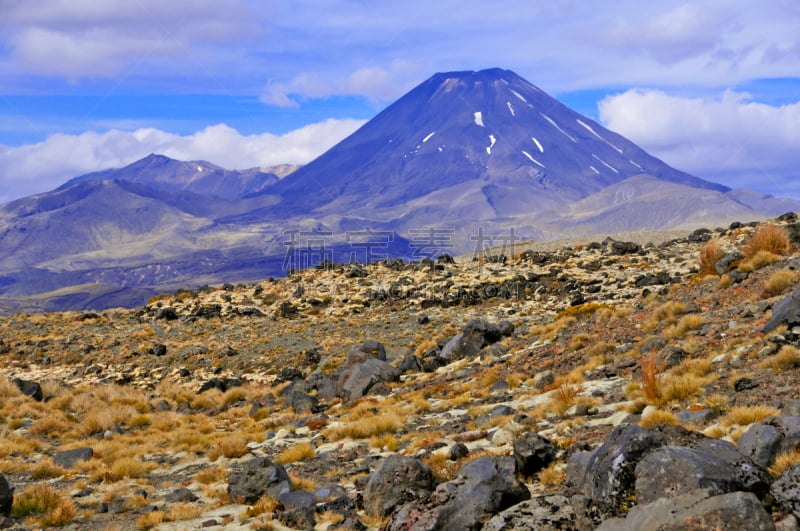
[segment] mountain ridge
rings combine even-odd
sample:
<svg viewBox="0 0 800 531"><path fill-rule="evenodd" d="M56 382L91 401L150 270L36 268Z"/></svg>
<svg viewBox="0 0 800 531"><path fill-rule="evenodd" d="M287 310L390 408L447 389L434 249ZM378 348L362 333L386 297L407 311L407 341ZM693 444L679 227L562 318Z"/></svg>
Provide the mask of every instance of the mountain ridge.
<svg viewBox="0 0 800 531"><path fill-rule="evenodd" d="M129 165L75 177L55 190L0 205L0 298L19 300L71 286L103 285L116 301L124 299L114 288L138 290L131 304L141 303L141 293L212 283L247 281L286 274L291 253L304 244L309 267L322 260L347 261L370 246L389 258L434 258L438 253L461 254L471 253L483 239L511 237L526 240L562 239L577 235L723 224L732 221L749 221L800 209L800 202L748 191L730 189L671 168L621 136L570 109L509 70L491 70L437 73L407 93L348 137L303 167L276 167L274 173L266 169L228 170L204 161L178 161L154 153ZM374 242L359 241L366 235L377 235ZM99 300L93 293L86 300Z"/></svg>

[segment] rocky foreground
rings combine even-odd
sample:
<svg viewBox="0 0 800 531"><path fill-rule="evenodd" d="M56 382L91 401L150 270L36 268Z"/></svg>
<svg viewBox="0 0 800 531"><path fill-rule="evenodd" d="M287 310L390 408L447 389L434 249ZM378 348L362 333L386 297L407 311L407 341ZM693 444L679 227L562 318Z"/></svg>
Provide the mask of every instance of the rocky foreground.
<svg viewBox="0 0 800 531"><path fill-rule="evenodd" d="M799 225L794 214L770 222L699 231L656 244L608 239L545 251L530 245L507 253L412 263L396 261L309 270L247 286L223 286L159 297L137 310L11 316L0 319L0 474L0 523L4 528L133 529L606 529L797 529L800 513L800 388L798 382L800 328Z"/></svg>

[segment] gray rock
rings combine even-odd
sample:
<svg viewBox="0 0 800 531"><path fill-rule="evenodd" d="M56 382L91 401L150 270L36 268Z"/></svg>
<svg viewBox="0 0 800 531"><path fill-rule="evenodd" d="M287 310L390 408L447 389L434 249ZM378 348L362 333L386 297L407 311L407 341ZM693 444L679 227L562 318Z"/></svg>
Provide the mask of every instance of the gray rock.
<svg viewBox="0 0 800 531"><path fill-rule="evenodd" d="M628 513L625 519L617 518L606 521L598 527L596 531L639 531L644 530L677 531L739 530L758 531L769 531L775 529L772 519L756 496L751 493L739 492L710 496L707 491L699 490L671 498L662 498L648 504L634 506Z"/></svg>
<svg viewBox="0 0 800 531"><path fill-rule="evenodd" d="M679 419L682 423L694 423L694 424L706 422L713 420L719 416L718 412L710 408L704 408L706 409L694 410L688 410L680 411L677 415Z"/></svg>
<svg viewBox="0 0 800 531"><path fill-rule="evenodd" d="M534 475L551 464L555 460L557 452L556 446L548 439L533 432L527 432L513 442L513 455L519 472L524 476L530 477Z"/></svg>
<svg viewBox="0 0 800 531"><path fill-rule="evenodd" d="M387 360L385 348L379 341L369 340L349 352L347 356L348 361L354 360L357 361L363 361L367 359L374 358L384 361Z"/></svg>
<svg viewBox="0 0 800 531"><path fill-rule="evenodd" d="M315 498L312 493L302 490L297 490L293 491L289 491L281 493L278 498L286 511L300 507L303 508L313 508L315 505Z"/></svg>
<svg viewBox="0 0 800 531"><path fill-rule="evenodd" d="M228 495L235 500L240 500L245 503L253 504L265 493L277 499L281 493L291 490L289 478L283 466L278 463L274 463L264 456L247 461L240 469L231 471L229 475Z"/></svg>
<svg viewBox="0 0 800 531"><path fill-rule="evenodd" d="M736 262L742 259L744 257L737 251L733 251L725 254L721 259L716 262L714 266L717 273L720 276L727 273L731 270L731 266Z"/></svg>
<svg viewBox="0 0 800 531"><path fill-rule="evenodd" d="M574 511L566 497L558 495L539 497L519 503L505 510L491 518L483 527L483 531L552 531L574 529L576 524Z"/></svg>
<svg viewBox="0 0 800 531"><path fill-rule="evenodd" d="M449 361L475 356L483 347L495 343L503 337L513 335L514 325L508 321L502 321L496 324L488 322L482 319L471 319L463 328L461 333L455 336L446 343L439 356Z"/></svg>
<svg viewBox="0 0 800 531"><path fill-rule="evenodd" d="M293 530L314 531L316 524L314 508L306 507L297 507L295 508L278 513L278 520L283 524Z"/></svg>
<svg viewBox="0 0 800 531"><path fill-rule="evenodd" d="M389 382L398 381L400 377L400 371L389 363L376 358L371 358L359 363L347 364L339 377L337 385L337 395L348 401L353 401L363 396L376 384L380 382Z"/></svg>
<svg viewBox="0 0 800 531"><path fill-rule="evenodd" d="M450 447L448 454L449 459L453 460L457 460L466 457L469 453L469 449L465 444L461 443L456 443Z"/></svg>
<svg viewBox="0 0 800 531"><path fill-rule="evenodd" d="M75 449L57 452L53 459L56 465L66 468L72 468L74 464L80 461L89 461L93 456L93 450L89 447Z"/></svg>
<svg viewBox="0 0 800 531"><path fill-rule="evenodd" d="M587 497L587 504L581 507L575 506L579 519L590 518L595 521L598 516L604 518L624 515L623 508L629 504L634 492L635 482L635 469L640 460L652 451L666 444L666 437L652 430L647 430L636 425L618 427L612 431L602 445L593 452L586 466L583 477L578 486L577 493Z"/></svg>
<svg viewBox="0 0 800 531"><path fill-rule="evenodd" d="M169 493L164 497L165 501L169 503L188 502L193 502L198 500L198 498L192 491L187 488L179 488Z"/></svg>
<svg viewBox="0 0 800 531"><path fill-rule="evenodd" d="M4 475L0 474L0 516L6 517L10 515L13 503L13 496L14 490L7 481Z"/></svg>
<svg viewBox="0 0 800 531"><path fill-rule="evenodd" d="M298 388L294 388L291 393L288 400L288 403L294 411L296 413L316 413L320 411L319 404L317 398L304 392Z"/></svg>
<svg viewBox="0 0 800 531"><path fill-rule="evenodd" d="M800 444L800 416L780 416L767 419L761 423L752 425L742 436L738 442L738 451L753 460L758 466L768 467L780 453L789 452Z"/></svg>
<svg viewBox="0 0 800 531"><path fill-rule="evenodd" d="M770 491L775 500L787 511L792 513L796 517L800 517L800 464L794 464L783 472L778 480L772 484Z"/></svg>
<svg viewBox="0 0 800 531"><path fill-rule="evenodd" d="M764 325L763 331L768 332L776 328L781 325L786 325L790 328L796 325L800 324L800 287L798 287L773 307L771 319Z"/></svg>
<svg viewBox="0 0 800 531"><path fill-rule="evenodd" d="M316 502L321 503L330 502L341 497L346 497L347 493L344 488L335 484L327 485L319 488L313 493Z"/></svg>
<svg viewBox="0 0 800 531"><path fill-rule="evenodd" d="M464 465L454 480L439 485L428 500L420 500L406 504L399 509L384 528L386 531L417 530L460 530L469 531L481 529L484 523L495 514L530 498L530 491L516 478L514 458L483 456Z"/></svg>
<svg viewBox="0 0 800 531"><path fill-rule="evenodd" d="M567 462L566 475L566 484L568 488L575 489L580 485L584 478L586 470L592 456L593 452L587 451L580 451L572 454Z"/></svg>
<svg viewBox="0 0 800 531"><path fill-rule="evenodd" d="M377 468L370 476L364 491L364 508L368 514L380 517L388 515L396 508L405 503L429 496L435 486L431 469L427 465L416 459L398 455L391 455L381 461Z"/></svg>
<svg viewBox="0 0 800 531"><path fill-rule="evenodd" d="M642 504L653 502L660 498L677 496L694 490L705 489L713 496L744 489L737 477L737 469L725 460L709 452L683 447L666 446L655 450L641 460L636 467L636 475L635 490L637 503Z"/></svg>

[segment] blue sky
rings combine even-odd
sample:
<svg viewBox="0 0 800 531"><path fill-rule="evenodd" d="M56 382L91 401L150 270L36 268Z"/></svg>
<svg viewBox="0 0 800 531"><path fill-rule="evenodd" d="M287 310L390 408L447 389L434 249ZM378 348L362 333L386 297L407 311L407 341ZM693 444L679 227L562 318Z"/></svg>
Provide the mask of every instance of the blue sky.
<svg viewBox="0 0 800 531"><path fill-rule="evenodd" d="M230 168L309 162L434 72L498 67L511 69L573 108L624 135L677 168L723 184L800 198L800 4L794 0L704 0L685 3L661 0L443 1L312 0L287 2L231 0L0 0L0 202L52 189L70 177L99 169L124 165L155 151L180 159L203 159Z"/></svg>

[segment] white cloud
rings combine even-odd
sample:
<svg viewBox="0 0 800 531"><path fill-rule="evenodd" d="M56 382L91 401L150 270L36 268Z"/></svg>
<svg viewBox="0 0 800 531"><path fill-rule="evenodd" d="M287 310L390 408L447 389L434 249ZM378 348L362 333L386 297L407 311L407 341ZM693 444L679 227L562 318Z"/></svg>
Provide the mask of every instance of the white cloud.
<svg viewBox="0 0 800 531"><path fill-rule="evenodd" d="M3 18L0 22L0 35L4 34L16 65L21 70L50 75L59 75L75 80L83 77L112 76L136 62L156 58L173 58L185 55L189 49L254 35L258 32L249 16L250 7L244 0L220 2L208 0L140 0L133 2L122 0L108 0L101 2L82 0L6 0L3 4Z"/></svg>
<svg viewBox="0 0 800 531"><path fill-rule="evenodd" d="M800 193L800 152L797 148L800 135L800 101L791 105L772 106L752 101L747 94L727 90L717 98L688 98L673 96L657 90L640 90L636 89L606 98L599 103L599 115L607 127L625 136L649 152L675 167L693 174L734 187L747 187L782 195Z"/></svg>
<svg viewBox="0 0 800 531"><path fill-rule="evenodd" d="M338 75L334 78L324 81L320 74L302 74L294 78L288 83L275 83L270 81L262 93L260 100L265 104L283 107L299 107L299 100L306 98L320 98L338 94L361 95L373 100L388 100L396 98L409 90L416 82L421 70L417 64L409 61L396 60L391 62L388 68L374 67L362 67L345 76Z"/></svg>
<svg viewBox="0 0 800 531"><path fill-rule="evenodd" d="M72 177L97 170L124 166L151 153L160 153L179 160L205 160L226 168L243 168L281 164L304 164L321 154L365 123L359 120L329 120L312 124L282 135L264 134L242 135L225 124L210 126L192 135L182 136L150 128L142 128L131 132L114 130L103 133L89 132L77 135L56 134L39 143L13 147L0 146L0 203L53 189Z"/></svg>

